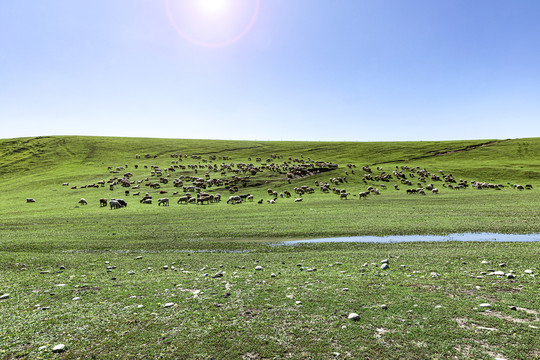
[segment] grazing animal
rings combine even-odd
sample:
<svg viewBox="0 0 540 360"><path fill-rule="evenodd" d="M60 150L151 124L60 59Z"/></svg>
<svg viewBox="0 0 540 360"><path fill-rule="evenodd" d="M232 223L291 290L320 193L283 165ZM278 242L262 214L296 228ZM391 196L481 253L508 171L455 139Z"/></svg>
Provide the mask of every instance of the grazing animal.
<svg viewBox="0 0 540 360"><path fill-rule="evenodd" d="M271 199L266 201L268 202L266 203L270 204L274 204L277 202L273 199Z"/></svg>
<svg viewBox="0 0 540 360"><path fill-rule="evenodd" d="M82 198L77 202L81 205L87 205L87 201L83 198Z"/></svg>
<svg viewBox="0 0 540 360"><path fill-rule="evenodd" d="M256 203L261 204L263 204L263 201L265 200L261 199Z"/></svg>
<svg viewBox="0 0 540 360"><path fill-rule="evenodd" d="M227 204L231 203L234 204L238 203L242 201L241 197L236 195L233 195L232 197L231 195L227 201Z"/></svg>
<svg viewBox="0 0 540 360"><path fill-rule="evenodd" d="M434 188L431 190L433 194L437 194L438 192L438 188Z"/></svg>
<svg viewBox="0 0 540 360"><path fill-rule="evenodd" d="M303 198L297 198L293 201L295 202L299 202L303 201Z"/></svg>
<svg viewBox="0 0 540 360"><path fill-rule="evenodd" d="M127 207L127 202L123 199L116 199L116 200L121 206L122 207Z"/></svg>
<svg viewBox="0 0 540 360"><path fill-rule="evenodd" d="M107 200L106 198L102 198L98 201L100 201L100 207L106 207L107 205Z"/></svg>
<svg viewBox="0 0 540 360"><path fill-rule="evenodd" d="M121 208L121 204L115 199L111 199L109 202L110 207L111 211L113 209L117 209Z"/></svg>
<svg viewBox="0 0 540 360"><path fill-rule="evenodd" d="M162 205L165 206L169 206L169 198L160 198L162 199L158 199L158 206Z"/></svg>
<svg viewBox="0 0 540 360"><path fill-rule="evenodd" d="M340 195L340 199L343 200L347 200L347 196L351 194L346 192L341 192Z"/></svg>
<svg viewBox="0 0 540 360"><path fill-rule="evenodd" d="M188 196L183 196L179 198L177 202L179 204L183 202L187 204L189 200L192 197Z"/></svg>
<svg viewBox="0 0 540 360"><path fill-rule="evenodd" d="M37 201L33 198L27 198L26 201L28 203L33 203Z"/></svg>
<svg viewBox="0 0 540 360"><path fill-rule="evenodd" d="M151 198L147 198L145 199L144 199L140 202L143 204L152 204L152 200Z"/></svg>

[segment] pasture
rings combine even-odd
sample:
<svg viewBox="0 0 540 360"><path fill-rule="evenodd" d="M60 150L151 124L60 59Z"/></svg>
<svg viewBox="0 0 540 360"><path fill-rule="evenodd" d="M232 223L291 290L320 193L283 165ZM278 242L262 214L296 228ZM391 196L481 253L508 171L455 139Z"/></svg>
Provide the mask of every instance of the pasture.
<svg viewBox="0 0 540 360"><path fill-rule="evenodd" d="M0 305L0 356L7 358L86 358L91 354L98 358L210 358L237 359L288 358L534 358L540 356L537 344L540 306L538 280L540 246L536 243L468 243L324 244L283 247L272 243L290 239L355 235L432 234L471 232L539 233L540 139L391 143L274 142L73 137L44 137L0 140L0 238L2 283ZM125 200L127 206L109 207L112 198ZM66 344L65 352L52 354L54 344ZM357 321L346 319L351 312L361 315ZM178 203L188 192L194 201ZM389 260L389 269L381 269L382 260ZM141 202L147 193L153 203Z"/></svg>

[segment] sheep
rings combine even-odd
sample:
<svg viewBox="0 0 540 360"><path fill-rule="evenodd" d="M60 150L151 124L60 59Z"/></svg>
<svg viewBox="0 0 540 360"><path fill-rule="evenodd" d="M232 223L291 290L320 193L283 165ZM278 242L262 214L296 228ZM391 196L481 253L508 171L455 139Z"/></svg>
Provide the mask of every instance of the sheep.
<svg viewBox="0 0 540 360"><path fill-rule="evenodd" d="M102 198L98 201L100 201L100 207L106 207L107 205L107 200L106 198Z"/></svg>
<svg viewBox="0 0 540 360"><path fill-rule="evenodd" d="M438 194L438 188L434 188L431 190L433 194Z"/></svg>
<svg viewBox="0 0 540 360"><path fill-rule="evenodd" d="M65 182L67 183L62 183L62 186L69 186L69 182Z"/></svg>
<svg viewBox="0 0 540 360"><path fill-rule="evenodd" d="M526 184L525 186L525 190L526 189L530 190L534 187L530 184Z"/></svg>
<svg viewBox="0 0 540 360"><path fill-rule="evenodd" d="M297 198L293 201L295 202L299 202L303 201L303 198Z"/></svg>
<svg viewBox="0 0 540 360"><path fill-rule="evenodd" d="M186 203L186 205L191 197L189 196L183 196L179 198L177 202L178 204L182 203Z"/></svg>
<svg viewBox="0 0 540 360"><path fill-rule="evenodd" d="M109 202L110 207L111 211L113 209L117 209L121 208L121 204L115 199L111 199Z"/></svg>
<svg viewBox="0 0 540 360"><path fill-rule="evenodd" d="M122 207L127 207L127 202L123 199L116 199L116 200L120 205Z"/></svg>
<svg viewBox="0 0 540 360"><path fill-rule="evenodd" d="M266 201L268 202L266 203L270 204L274 204L277 202L273 199L271 199Z"/></svg>
<svg viewBox="0 0 540 360"><path fill-rule="evenodd" d="M87 201L83 198L82 198L77 202L81 205L87 205Z"/></svg>
<svg viewBox="0 0 540 360"><path fill-rule="evenodd" d="M144 198L146 199L141 199L141 203L144 204L152 204L152 199L150 198Z"/></svg>
<svg viewBox="0 0 540 360"><path fill-rule="evenodd" d="M343 200L347 200L347 196L351 194L346 192L341 192L343 193L340 193L340 199Z"/></svg>
<svg viewBox="0 0 540 360"><path fill-rule="evenodd" d="M239 200L240 202L242 201L241 197L236 195L232 195L232 197L231 195L227 201L227 204L231 203L232 204L237 204Z"/></svg>
<svg viewBox="0 0 540 360"><path fill-rule="evenodd" d="M360 192L359 195L359 199L366 198L368 198L366 197L370 194L369 193L368 191L364 192Z"/></svg>
<svg viewBox="0 0 540 360"><path fill-rule="evenodd" d="M254 200L254 196L252 195L248 195L246 199L249 201L253 201Z"/></svg>
<svg viewBox="0 0 540 360"><path fill-rule="evenodd" d="M159 199L158 200L158 206L162 205L165 206L169 206L169 198L161 198Z"/></svg>
<svg viewBox="0 0 540 360"><path fill-rule="evenodd" d="M33 198L26 198L26 202L29 203L34 203L37 201Z"/></svg>

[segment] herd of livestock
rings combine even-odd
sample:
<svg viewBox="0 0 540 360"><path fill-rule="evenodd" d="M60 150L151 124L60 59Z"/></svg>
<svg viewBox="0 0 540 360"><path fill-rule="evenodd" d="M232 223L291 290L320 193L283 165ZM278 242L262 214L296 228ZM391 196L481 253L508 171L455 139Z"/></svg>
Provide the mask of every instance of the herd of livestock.
<svg viewBox="0 0 540 360"><path fill-rule="evenodd" d="M61 185L74 189L101 188L107 186L112 192L119 188L123 189L123 197L140 196L139 203L151 205L154 201L152 193L159 194L156 203L160 206L169 206L169 194L179 197L175 201L179 204L191 204L202 205L221 202L222 196L219 192L211 193L211 189L228 193L227 204L238 204L255 201L255 196L245 190L251 189L261 193L258 189L276 180L289 184L313 177L320 179L323 173L337 174L338 164L331 162L289 157L285 159L280 155L273 154L265 160L258 156L253 163L250 157L247 162L232 162L230 157L211 155L207 159L197 155L184 155L175 153L171 155L170 164L164 167L153 165L142 165L146 174L137 180L132 172L139 170L139 165L108 167L110 178L77 187L66 182ZM346 188L350 176L358 177L366 187L355 196L361 200L373 195L380 195L382 190L392 188L397 191L403 189L408 194L424 195L428 192L435 194L439 193L438 183L444 189L458 190L467 188L500 190L508 186L518 190L532 189L532 185L507 184L507 185L457 179L441 170L433 174L422 167L397 166L389 172L378 166L374 172L368 164L359 168L352 164L346 164L344 171L340 171L340 176L330 177L325 181L313 180L312 186L306 185L296 186L292 189L294 196L294 202L301 202L306 194L312 194L318 191L337 195L340 200L347 200L351 194ZM116 198L99 198L99 206L114 209L127 207L126 199ZM290 190L276 191L268 187L266 193L269 198L265 203L274 204L280 199L293 197ZM84 197L77 202L81 205L89 204ZM194 164L183 164L186 159L196 160ZM26 202L35 202L34 198L27 198ZM262 204L265 200L261 199L256 202ZM145 159L153 159L147 154ZM136 159L141 159L141 155L136 155ZM266 180L257 180L266 176Z"/></svg>

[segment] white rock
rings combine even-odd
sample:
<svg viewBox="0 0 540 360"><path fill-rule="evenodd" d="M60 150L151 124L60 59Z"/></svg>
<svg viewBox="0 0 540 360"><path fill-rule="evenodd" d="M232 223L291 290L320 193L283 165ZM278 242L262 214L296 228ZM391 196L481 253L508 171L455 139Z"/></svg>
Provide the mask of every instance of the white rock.
<svg viewBox="0 0 540 360"><path fill-rule="evenodd" d="M494 276L494 275L497 276L504 276L505 274L505 272L503 271L496 271L489 273L489 275Z"/></svg>
<svg viewBox="0 0 540 360"><path fill-rule="evenodd" d="M532 274L533 272L533 270L528 269L523 271L525 272L523 273L528 274Z"/></svg>
<svg viewBox="0 0 540 360"><path fill-rule="evenodd" d="M270 277L271 276L272 277L276 277L276 274L275 273L271 273Z"/></svg>
<svg viewBox="0 0 540 360"><path fill-rule="evenodd" d="M67 285L65 284L59 284L55 286L59 287L64 287Z"/></svg>
<svg viewBox="0 0 540 360"><path fill-rule="evenodd" d="M75 297L71 300L76 301L80 300L80 297Z"/></svg>
<svg viewBox="0 0 540 360"><path fill-rule="evenodd" d="M0 300L9 298L10 294L6 293L7 294L4 294L0 296Z"/></svg>
<svg viewBox="0 0 540 360"><path fill-rule="evenodd" d="M137 260L142 259L142 256L137 256L135 259Z"/></svg>
<svg viewBox="0 0 540 360"><path fill-rule="evenodd" d="M389 267L388 263L384 263L381 265L381 269L384 270L389 268Z"/></svg>
<svg viewBox="0 0 540 360"><path fill-rule="evenodd" d="M59 345L55 345L52 350L53 353L59 353L64 352L66 347L65 344L57 344Z"/></svg>
<svg viewBox="0 0 540 360"><path fill-rule="evenodd" d="M255 270L261 271L259 270L263 270L262 266L257 266L256 265Z"/></svg>
<svg viewBox="0 0 540 360"><path fill-rule="evenodd" d="M296 301L295 303L296 305L300 305L303 303L300 301Z"/></svg>
<svg viewBox="0 0 540 360"><path fill-rule="evenodd" d="M351 320L358 320L360 319L360 315L356 313L351 313L348 315L348 319Z"/></svg>
<svg viewBox="0 0 540 360"><path fill-rule="evenodd" d="M128 271L127 273L128 275L132 275L136 273L133 271Z"/></svg>
<svg viewBox="0 0 540 360"><path fill-rule="evenodd" d="M491 304L487 303L483 303L479 305L479 307L484 308L491 308Z"/></svg>
<svg viewBox="0 0 540 360"><path fill-rule="evenodd" d="M174 306L175 304L171 302L164 304L163 307L166 308Z"/></svg>
<svg viewBox="0 0 540 360"><path fill-rule="evenodd" d="M41 351L46 350L47 346L45 345L40 347L39 346L38 351Z"/></svg>
<svg viewBox="0 0 540 360"><path fill-rule="evenodd" d="M488 264L489 262L485 260L484 260L480 263L484 264Z"/></svg>
<svg viewBox="0 0 540 360"><path fill-rule="evenodd" d="M142 305L138 305L137 308L140 308L138 309L145 307Z"/></svg>

